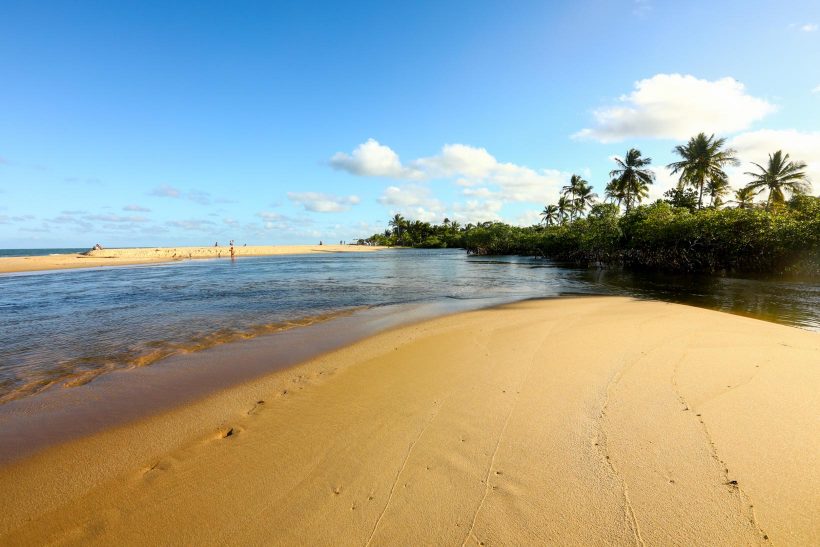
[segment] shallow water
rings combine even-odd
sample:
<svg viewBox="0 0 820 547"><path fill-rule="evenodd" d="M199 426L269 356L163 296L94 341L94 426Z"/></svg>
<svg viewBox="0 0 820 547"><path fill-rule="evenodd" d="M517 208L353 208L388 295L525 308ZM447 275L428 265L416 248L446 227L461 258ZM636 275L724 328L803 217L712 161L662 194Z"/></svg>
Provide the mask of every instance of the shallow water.
<svg viewBox="0 0 820 547"><path fill-rule="evenodd" d="M613 294L655 298L717 309L820 331L820 288L817 284L728 278L652 275L560 267L547 261L521 257L471 257L459 250L399 250L376 253L354 253L244 258L239 260L201 260L148 266L8 275L0 276L0 402L33 393L56 382L77 384L112 369L145 365L173 353L192 351L229 341L308 324L357 308L406 303L439 303L444 311L449 303L469 301L469 308L526 298L581 294Z"/></svg>

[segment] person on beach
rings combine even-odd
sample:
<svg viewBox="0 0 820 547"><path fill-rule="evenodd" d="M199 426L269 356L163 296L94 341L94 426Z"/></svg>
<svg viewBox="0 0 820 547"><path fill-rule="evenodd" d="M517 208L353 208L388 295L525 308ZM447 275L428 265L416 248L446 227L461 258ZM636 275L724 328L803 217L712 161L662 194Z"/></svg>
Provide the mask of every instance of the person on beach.
<svg viewBox="0 0 820 547"><path fill-rule="evenodd" d="M233 240L230 240L230 252L231 260L235 260L234 242Z"/></svg>

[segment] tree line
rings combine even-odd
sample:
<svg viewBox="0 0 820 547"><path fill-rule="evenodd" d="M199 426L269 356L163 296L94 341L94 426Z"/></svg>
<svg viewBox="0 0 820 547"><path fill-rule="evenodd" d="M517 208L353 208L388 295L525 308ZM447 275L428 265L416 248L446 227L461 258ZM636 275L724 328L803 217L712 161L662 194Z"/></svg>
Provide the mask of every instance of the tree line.
<svg viewBox="0 0 820 547"><path fill-rule="evenodd" d="M673 150L680 159L666 166L679 182L654 204L643 205L655 180L650 158L642 156L640 150L631 147L623 158L615 158L616 168L611 171L602 203L588 182L574 173L556 203L546 205L541 213L541 223L530 227L518 227L496 222L463 225L445 218L441 225L408 220L398 213L390 221L388 230L361 241L373 244L436 248L459 247L476 254L526 254L587 265L618 266L692 272L736 271L742 272L789 273L820 276L820 198L807 195L810 186L805 163L793 160L780 150L769 155L766 165L753 164L747 184L732 194L726 167L740 165L734 150L726 146L726 140L701 133Z"/></svg>

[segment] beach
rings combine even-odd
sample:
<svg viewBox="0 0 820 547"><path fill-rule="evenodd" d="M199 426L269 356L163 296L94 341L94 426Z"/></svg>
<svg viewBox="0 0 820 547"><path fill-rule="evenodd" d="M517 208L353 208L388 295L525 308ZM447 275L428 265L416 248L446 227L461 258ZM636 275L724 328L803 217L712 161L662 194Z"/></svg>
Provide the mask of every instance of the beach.
<svg viewBox="0 0 820 547"><path fill-rule="evenodd" d="M135 248L92 250L85 254L56 254L41 256L11 257L0 257L0 274L51 270L151 264L192 259L215 259L231 257L229 245L216 247L191 247ZM386 249L385 247L350 245L281 245L277 246L234 246L234 257L296 255L321 253L368 252Z"/></svg>
<svg viewBox="0 0 820 547"><path fill-rule="evenodd" d="M757 544L806 545L820 542L820 423L820 337L817 333L699 308L619 297L585 297L527 301L442 317L388 330L311 360L142 419L53 447L0 468L0 544L241 544L364 545L411 544L463 545L602 544Z"/></svg>

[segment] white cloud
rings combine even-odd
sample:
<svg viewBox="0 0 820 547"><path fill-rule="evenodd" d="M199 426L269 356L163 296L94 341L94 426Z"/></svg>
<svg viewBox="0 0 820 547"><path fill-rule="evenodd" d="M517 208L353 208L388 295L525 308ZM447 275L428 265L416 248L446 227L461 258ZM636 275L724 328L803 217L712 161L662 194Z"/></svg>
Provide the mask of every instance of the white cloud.
<svg viewBox="0 0 820 547"><path fill-rule="evenodd" d="M754 122L775 111L777 107L765 100L748 95L743 84L729 77L713 81L699 79L691 75L671 74L658 74L653 77L636 82L634 91L619 98L616 105L594 110L595 126L581 130L572 137L580 139L591 139L603 142L615 142L630 138L649 138L686 139L702 131L709 133L726 133L744 130Z"/></svg>
<svg viewBox="0 0 820 547"><path fill-rule="evenodd" d="M515 218L514 224L520 226L526 227L531 226L538 224L542 222L542 218L539 211L530 210L522 213Z"/></svg>
<svg viewBox="0 0 820 547"><path fill-rule="evenodd" d="M113 223L136 223L147 222L148 219L142 216L131 215L127 216L108 214L103 215L91 215L85 216L86 220Z"/></svg>
<svg viewBox="0 0 820 547"><path fill-rule="evenodd" d="M340 212L349 210L351 206L358 204L360 200L356 195L344 196L334 196L329 194L314 192L305 192L301 193L295 192L288 192L287 197L292 201L301 204L306 211L327 213L332 212Z"/></svg>
<svg viewBox="0 0 820 547"><path fill-rule="evenodd" d="M804 161L807 165L806 172L812 181L815 193L820 183L820 132L804 132L793 130L771 130L767 129L743 133L730 140L729 145L737 151L737 155L743 166L729 174L734 186L739 187L744 185L747 177L741 173L757 170L748 162L754 162L765 166L768 160L768 155L779 150L789 154L792 161Z"/></svg>
<svg viewBox="0 0 820 547"><path fill-rule="evenodd" d="M818 30L818 25L813 23L809 23L801 25L800 24L799 29L803 32L814 32Z"/></svg>
<svg viewBox="0 0 820 547"><path fill-rule="evenodd" d="M501 221L502 219L500 212L504 204L501 200L486 199L488 200L471 200L461 203L456 203L453 207L453 211L452 218L462 223L479 223L489 221Z"/></svg>
<svg viewBox="0 0 820 547"><path fill-rule="evenodd" d="M159 197L179 198L181 194L181 190L166 184L160 186L153 189L148 195Z"/></svg>
<svg viewBox="0 0 820 547"><path fill-rule="evenodd" d="M188 231L213 231L215 226L214 222L209 220L192 219L188 220L169 221L164 224L170 227L177 228Z"/></svg>
<svg viewBox="0 0 820 547"><path fill-rule="evenodd" d="M433 222L440 222L446 216L444 204L439 200L433 197L429 188L419 184L408 184L401 187L395 186L388 186L377 200L383 205L390 206L392 211L400 213L411 219Z"/></svg>
<svg viewBox="0 0 820 547"><path fill-rule="evenodd" d="M123 207L122 210L128 212L148 212L152 211L149 208L143 207L139 205L134 204L130 204Z"/></svg>
<svg viewBox="0 0 820 547"><path fill-rule="evenodd" d="M569 175L560 171L547 169L537 170L516 164L500 162L485 149L462 144L448 144L443 146L439 154L414 160L405 165L400 162L397 153L371 139L358 147L352 156L342 155L341 160L348 165L345 169L356 174L371 176L376 173L396 179L412 179L421 180L455 178L458 185L465 187L483 187L485 196L479 196L479 191L471 195L486 197L495 190L500 200L515 202L532 202L543 203L556 198L560 187ZM411 199L418 193L418 186L400 188L392 185L379 200L384 204L401 205L390 200ZM362 161L367 155L383 158L389 157L391 161ZM369 150L378 148L378 153L357 153L363 150ZM338 154L331 159L332 164L341 158ZM405 194L403 198L392 195L397 193Z"/></svg>
<svg viewBox="0 0 820 547"><path fill-rule="evenodd" d="M330 160L330 164L333 168L346 171L360 176L385 177L399 179L416 179L421 178L422 174L402 165L398 155L390 148L371 138L357 147L350 155L340 152L336 153Z"/></svg>
<svg viewBox="0 0 820 547"><path fill-rule="evenodd" d="M815 94L816 94L820 93L820 85L819 85L812 89L812 93Z"/></svg>

